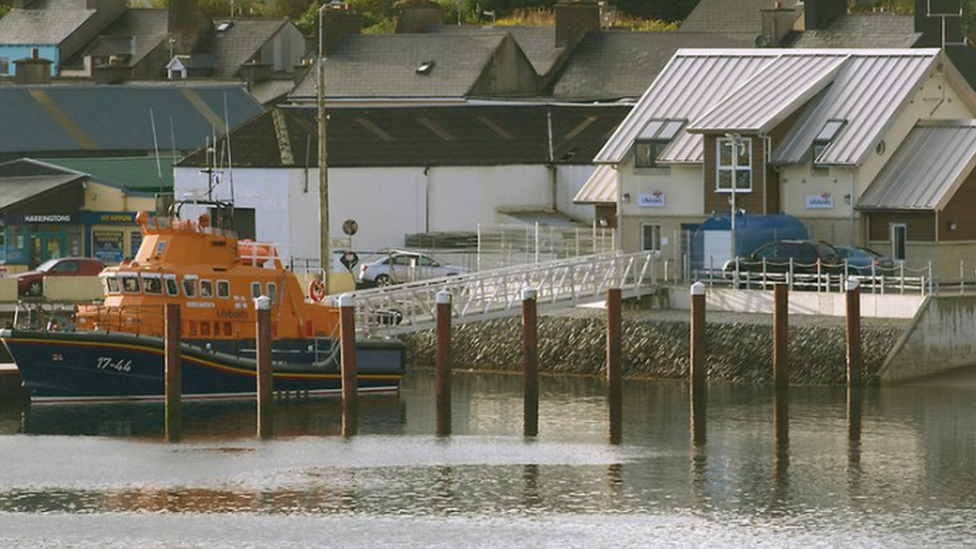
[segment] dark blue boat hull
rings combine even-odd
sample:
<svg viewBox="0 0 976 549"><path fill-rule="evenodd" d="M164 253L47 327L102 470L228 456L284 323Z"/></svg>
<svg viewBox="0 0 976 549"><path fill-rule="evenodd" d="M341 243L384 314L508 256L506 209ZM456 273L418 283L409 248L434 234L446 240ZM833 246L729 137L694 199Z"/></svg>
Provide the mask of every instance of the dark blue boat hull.
<svg viewBox="0 0 976 549"><path fill-rule="evenodd" d="M129 400L160 399L164 397L165 354L163 339L121 333L32 331L0 329L0 337L20 370L25 386L33 401ZM253 396L256 392L255 362L252 358L209 350L202 346L184 344L181 355L183 398L227 398ZM309 353L297 350L296 342L283 342L282 353L274 357L273 387L276 392L295 392L313 394L337 392L342 388L337 354L317 363L311 362ZM395 341L357 342L358 387L360 391L396 391L404 369L404 345Z"/></svg>

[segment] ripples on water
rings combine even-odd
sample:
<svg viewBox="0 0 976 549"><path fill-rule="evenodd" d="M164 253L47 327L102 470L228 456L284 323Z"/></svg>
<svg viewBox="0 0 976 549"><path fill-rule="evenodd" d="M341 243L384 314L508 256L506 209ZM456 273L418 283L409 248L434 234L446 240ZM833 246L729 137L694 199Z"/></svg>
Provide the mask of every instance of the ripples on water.
<svg viewBox="0 0 976 549"><path fill-rule="evenodd" d="M183 443L162 442L162 405L44 406L0 412L0 548L89 547L211 548L272 547L836 547L967 547L975 545L976 399L968 387L924 387L866 390L861 407L853 406L842 388L792 388L788 408L765 388L717 386L708 391L703 445L694 446L687 387L681 383L629 382L626 387L622 444L608 444L602 382L591 379L542 378L539 438L522 438L520 379L514 376L458 375L454 379L453 436L433 437L436 428L432 377L417 372L408 377L401 395L362 399L358 436L341 438L338 400L279 405L273 441L257 441L253 403L187 404Z"/></svg>

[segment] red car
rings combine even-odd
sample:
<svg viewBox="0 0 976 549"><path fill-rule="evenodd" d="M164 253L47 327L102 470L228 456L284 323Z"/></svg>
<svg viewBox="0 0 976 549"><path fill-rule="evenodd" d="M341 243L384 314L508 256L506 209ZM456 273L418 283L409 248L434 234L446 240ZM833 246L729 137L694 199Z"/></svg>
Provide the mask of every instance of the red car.
<svg viewBox="0 0 976 549"><path fill-rule="evenodd" d="M74 257L67 257L48 260L40 265L34 270L21 273L16 276L18 283L18 293L22 295L37 296L41 295L43 290L43 279L50 276L96 276L103 270L104 266L98 258Z"/></svg>

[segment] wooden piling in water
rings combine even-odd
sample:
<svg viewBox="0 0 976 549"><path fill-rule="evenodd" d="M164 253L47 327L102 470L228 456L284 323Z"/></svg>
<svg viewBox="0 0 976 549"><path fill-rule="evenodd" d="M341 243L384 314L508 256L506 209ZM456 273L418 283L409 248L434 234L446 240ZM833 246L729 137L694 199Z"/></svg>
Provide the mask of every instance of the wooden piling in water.
<svg viewBox="0 0 976 549"><path fill-rule="evenodd" d="M355 327L354 315L355 311L353 294L346 293L339 296L340 320L340 347L341 369L342 409L342 436L351 436L356 434L358 422L358 398Z"/></svg>
<svg viewBox="0 0 976 549"><path fill-rule="evenodd" d="M705 296L706 287L702 282L698 281L691 285L690 292L691 300L690 323L690 378L692 393L704 389L707 378L707 371L705 361L705 350L706 346L705 333Z"/></svg>
<svg viewBox="0 0 976 549"><path fill-rule="evenodd" d="M267 439L273 437L273 417L274 413L273 382L271 351L272 340L271 327L271 300L265 295L254 299L256 312L256 349L257 405L257 436L262 439Z"/></svg>
<svg viewBox="0 0 976 549"><path fill-rule="evenodd" d="M524 427L523 431L525 436L536 436L538 432L538 396L539 392L538 379L538 352L537 329L537 290L533 288L523 288L522 292L523 356L523 403Z"/></svg>
<svg viewBox="0 0 976 549"><path fill-rule="evenodd" d="M847 317L846 322L847 344L847 381L849 387L859 387L862 383L862 351L861 347L860 290L858 278L850 277L846 284L846 311Z"/></svg>
<svg viewBox="0 0 976 549"><path fill-rule="evenodd" d="M612 443L619 443L622 436L622 316L621 288L610 288L607 293L607 389L610 439Z"/></svg>
<svg viewBox="0 0 976 549"><path fill-rule="evenodd" d="M178 442L182 436L182 386L181 363L181 308L179 303L170 303L165 305L165 337L164 341L165 353L165 439L169 442Z"/></svg>
<svg viewBox="0 0 976 549"><path fill-rule="evenodd" d="M784 284L777 284L774 286L773 331L773 377L774 385L777 390L785 389L788 385L788 286Z"/></svg>
<svg viewBox="0 0 976 549"><path fill-rule="evenodd" d="M437 337L435 390L436 396L437 436L450 436L452 426L450 352L452 309L452 294L446 290L441 290L436 295L436 339Z"/></svg>

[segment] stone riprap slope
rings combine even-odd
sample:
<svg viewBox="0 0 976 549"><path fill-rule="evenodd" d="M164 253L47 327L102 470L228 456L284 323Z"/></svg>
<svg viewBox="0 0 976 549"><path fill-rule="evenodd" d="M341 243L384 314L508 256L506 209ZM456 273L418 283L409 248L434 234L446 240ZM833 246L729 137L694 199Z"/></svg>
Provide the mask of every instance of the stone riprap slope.
<svg viewBox="0 0 976 549"><path fill-rule="evenodd" d="M772 382L772 315L720 313L709 312L706 319L707 359L710 380L763 384ZM642 310L625 312L623 323L624 376L640 378L687 378L689 368L689 311ZM544 373L582 375L600 375L604 370L606 342L605 311L590 309L576 309L571 312L540 316L538 328L539 368ZM846 383L846 335L844 318L794 315L789 318L789 355L790 383L802 385L841 385ZM519 372L521 367L521 319L516 317L454 326L451 351L454 369ZM865 383L876 383L878 370L908 324L908 320L862 319L862 336ZM408 361L411 367L434 366L436 335L432 330L401 336L408 347Z"/></svg>

